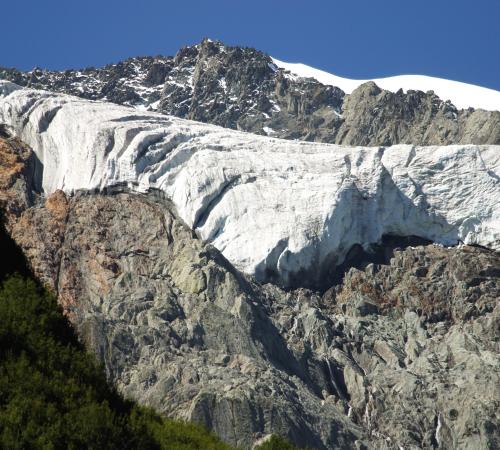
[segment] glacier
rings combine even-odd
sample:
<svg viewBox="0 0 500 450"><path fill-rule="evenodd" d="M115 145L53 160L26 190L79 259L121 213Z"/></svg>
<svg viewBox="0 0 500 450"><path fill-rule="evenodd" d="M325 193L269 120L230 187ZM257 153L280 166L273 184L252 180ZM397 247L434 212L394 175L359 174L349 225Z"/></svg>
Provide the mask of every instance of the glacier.
<svg viewBox="0 0 500 450"><path fill-rule="evenodd" d="M323 272L342 263L350 249L357 243L368 249L385 235L418 236L443 245L474 244L500 250L500 146L459 145L424 147L397 145L389 147L353 147L274 139L104 102L89 101L70 96L20 87L0 80L0 125L32 147L43 168L40 183L46 195L60 189L70 194L83 190L99 191L116 186L139 192L157 190L171 200L180 218L205 241L215 246L236 268L263 281L273 280L288 288L300 277L320 278Z"/></svg>

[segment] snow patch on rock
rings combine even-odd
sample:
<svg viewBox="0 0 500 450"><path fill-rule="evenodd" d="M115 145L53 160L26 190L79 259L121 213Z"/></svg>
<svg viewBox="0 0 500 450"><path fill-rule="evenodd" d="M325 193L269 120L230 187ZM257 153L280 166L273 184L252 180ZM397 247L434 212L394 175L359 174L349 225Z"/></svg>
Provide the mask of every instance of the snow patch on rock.
<svg viewBox="0 0 500 450"><path fill-rule="evenodd" d="M58 189L68 192L84 189L92 190L121 185L143 192L153 188L161 190L173 201L181 218L205 240L219 249L237 268L262 280L273 280L293 286L297 277L319 278L322 272L342 262L352 245L361 244L366 248L379 241L384 234L415 235L446 245L462 242L500 249L500 146L461 145L428 147L401 145L389 147L351 147L274 139L102 102L89 101L69 96L28 89L11 89L0 83L0 123L5 123L34 150L43 165L43 189L48 194Z"/></svg>

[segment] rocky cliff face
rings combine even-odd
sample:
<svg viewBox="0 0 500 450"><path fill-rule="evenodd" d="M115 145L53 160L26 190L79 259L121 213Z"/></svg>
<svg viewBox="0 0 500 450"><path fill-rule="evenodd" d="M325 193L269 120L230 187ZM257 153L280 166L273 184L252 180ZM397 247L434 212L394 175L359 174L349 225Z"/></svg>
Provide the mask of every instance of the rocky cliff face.
<svg viewBox="0 0 500 450"><path fill-rule="evenodd" d="M500 258L497 252L469 246L446 248L432 245L397 249L380 264L347 271L343 282L322 295L303 289L287 292L269 284L262 286L235 270L216 249L201 242L176 214L171 203L158 192L143 194L123 191L105 194L81 193L69 196L58 190L48 197L39 197L32 182L36 157L15 138L0 141L1 175L1 199L6 229L26 254L37 276L56 291L60 302L85 341L103 361L109 377L122 392L169 415L200 421L212 428L227 441L248 449L256 440L271 432L286 435L298 444L321 448L495 448L499 445L498 410L499 358L498 337L500 281Z"/></svg>
<svg viewBox="0 0 500 450"><path fill-rule="evenodd" d="M254 49L226 46L219 42L205 40L200 44L181 49L175 57L144 57L134 58L98 69L94 68L57 72L38 69L25 73L12 69L0 69L0 78L12 81L20 85L62 92L94 100L103 100L241 130L280 138L353 145L393 145L402 143L416 145L478 144L500 144L500 113L469 109L460 111L448 102L444 102L431 92L410 91L406 93L385 91L370 83L362 85L348 96L335 86L326 86L314 80L297 77L277 67L270 57Z"/></svg>

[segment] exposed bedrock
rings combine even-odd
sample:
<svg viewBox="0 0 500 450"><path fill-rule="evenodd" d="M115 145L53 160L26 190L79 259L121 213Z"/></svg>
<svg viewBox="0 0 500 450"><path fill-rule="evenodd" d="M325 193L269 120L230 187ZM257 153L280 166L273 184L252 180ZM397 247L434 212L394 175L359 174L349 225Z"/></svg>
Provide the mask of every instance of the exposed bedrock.
<svg viewBox="0 0 500 450"><path fill-rule="evenodd" d="M435 147L394 146L390 147L348 147L271 139L153 113L140 113L130 108L28 89L17 89L11 84L0 81L4 94L0 101L0 121L33 148L43 168L42 190L48 195L59 188L67 193L124 186L139 192L158 190L171 200L179 217L206 242L215 246L238 269L263 281L272 281L288 288L299 286L319 287L342 264L352 247L360 244L367 251L385 235L416 236L446 245L477 244L498 250L500 244L500 182L500 146L459 145Z"/></svg>
<svg viewBox="0 0 500 450"><path fill-rule="evenodd" d="M456 448L479 449L496 448L499 444L499 339L500 256L495 251L469 246L448 248L432 245L396 249L386 265L370 264L363 270L349 269L341 284L320 295L304 289L286 292L275 286L258 284L232 267L217 249L199 240L176 214L171 203L154 193L66 194L59 190L41 197L31 191L30 152L18 140L1 140L0 198L6 230L25 253L36 276L52 288L85 342L104 362L109 378L123 393L168 415L203 422L229 442L247 448L268 433L284 434L298 444L319 448Z"/></svg>

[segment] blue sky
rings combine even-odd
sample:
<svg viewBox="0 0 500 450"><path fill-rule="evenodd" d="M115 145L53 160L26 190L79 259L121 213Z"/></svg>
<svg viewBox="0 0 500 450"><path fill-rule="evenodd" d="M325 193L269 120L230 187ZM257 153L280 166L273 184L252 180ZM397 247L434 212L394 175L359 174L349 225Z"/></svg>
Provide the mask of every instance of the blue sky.
<svg viewBox="0 0 500 450"><path fill-rule="evenodd" d="M500 90L500 0L418 0L345 0L341 1L297 0L264 1L210 0L159 1L155 0L92 0L80 1L68 0L20 1L6 0L1 6L3 44L0 56L0 65L28 69L38 66L44 68L59 69L102 65L136 55L174 54L181 46L196 43L204 37L221 40L229 44L255 47L285 61L302 62L339 75L354 78L366 78L411 73L431 75L477 84Z"/></svg>

